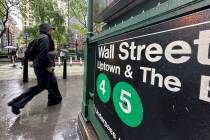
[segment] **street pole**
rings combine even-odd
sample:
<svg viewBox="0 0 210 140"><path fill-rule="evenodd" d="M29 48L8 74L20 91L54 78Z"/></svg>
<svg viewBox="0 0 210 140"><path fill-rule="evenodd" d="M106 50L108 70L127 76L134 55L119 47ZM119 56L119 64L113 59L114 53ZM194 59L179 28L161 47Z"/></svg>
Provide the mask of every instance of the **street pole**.
<svg viewBox="0 0 210 140"><path fill-rule="evenodd" d="M10 43L9 39L10 41L9 32L9 27L8 25L7 32L7 42L8 40L7 44L9 47L9 41ZM9 48L8 50L8 59L9 57Z"/></svg>
<svg viewBox="0 0 210 140"><path fill-rule="evenodd" d="M63 67L63 79L67 79L67 63L66 56L63 61L64 61L63 64L64 62Z"/></svg>
<svg viewBox="0 0 210 140"><path fill-rule="evenodd" d="M89 0L88 3L88 34L87 32L88 38L92 36L93 34L93 0Z"/></svg>
<svg viewBox="0 0 210 140"><path fill-rule="evenodd" d="M68 32L70 28L70 20L69 22L70 18L70 8L69 10L70 6L70 0L68 0Z"/></svg>
<svg viewBox="0 0 210 140"><path fill-rule="evenodd" d="M10 37L9 33L10 35L9 30L9 25L8 27L7 33L8 39L7 37L8 41L7 39L8 43L7 43L9 47L10 41Z"/></svg>
<svg viewBox="0 0 210 140"><path fill-rule="evenodd" d="M68 36L69 40L70 40L70 0L68 0ZM70 46L70 41L68 42L69 48Z"/></svg>
<svg viewBox="0 0 210 140"><path fill-rule="evenodd" d="M24 56L24 60L22 61L24 61L23 72L23 82L26 83L28 82L28 62L25 58ZM28 41L27 43L28 37L27 35L25 36L26 40L26 48L28 43ZM24 55L25 57L25 54Z"/></svg>
<svg viewBox="0 0 210 140"><path fill-rule="evenodd" d="M27 40L28 42L28 37L26 35L26 47L28 47L28 43Z"/></svg>
<svg viewBox="0 0 210 140"><path fill-rule="evenodd" d="M75 43L76 50L75 53L77 58L77 50L78 52L77 47L78 43L77 42L77 37Z"/></svg>
<svg viewBox="0 0 210 140"><path fill-rule="evenodd" d="M4 43L4 36L2 36L1 41L1 51L3 51Z"/></svg>

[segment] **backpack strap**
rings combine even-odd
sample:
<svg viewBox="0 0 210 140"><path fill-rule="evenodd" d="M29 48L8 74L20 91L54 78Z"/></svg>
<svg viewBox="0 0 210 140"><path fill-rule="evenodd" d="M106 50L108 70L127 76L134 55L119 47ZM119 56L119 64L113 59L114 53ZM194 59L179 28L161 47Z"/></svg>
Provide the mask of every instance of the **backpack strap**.
<svg viewBox="0 0 210 140"><path fill-rule="evenodd" d="M37 43L40 39L47 37L48 39L48 36L44 34L41 34L35 39Z"/></svg>
<svg viewBox="0 0 210 140"><path fill-rule="evenodd" d="M47 37L48 39L48 36L44 34L40 34L35 40L35 45L38 46L38 44L37 44L40 39ZM36 48L36 52L39 53L38 50L37 46Z"/></svg>

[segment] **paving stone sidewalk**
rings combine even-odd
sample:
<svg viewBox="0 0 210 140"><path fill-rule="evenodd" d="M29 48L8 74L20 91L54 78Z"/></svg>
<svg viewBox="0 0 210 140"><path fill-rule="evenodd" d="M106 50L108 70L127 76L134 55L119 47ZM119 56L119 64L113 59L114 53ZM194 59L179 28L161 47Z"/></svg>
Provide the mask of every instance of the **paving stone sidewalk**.
<svg viewBox="0 0 210 140"><path fill-rule="evenodd" d="M22 67L21 66L19 62L18 64L17 62L16 67L12 67L14 66L11 64L4 64L0 63L0 80L18 79L22 79L23 71ZM79 76L77 75L81 76L83 75L83 71L84 69L83 65L71 65L73 66L68 65L67 68L67 76ZM62 77L63 75L63 68L62 64L61 66L56 65L55 69L55 73L57 77ZM29 80L35 78L34 72L33 68L29 65Z"/></svg>
<svg viewBox="0 0 210 140"><path fill-rule="evenodd" d="M77 116L81 109L82 93L83 81L82 77L83 73L83 67L78 65L79 66L68 66L68 76L67 80L62 80L62 66L56 66L56 73L58 80L59 88L63 97L62 104L50 107L47 107L47 90L38 95L24 108L19 116L17 116L11 113L11 109L7 106L7 102L13 98L17 96L29 87L36 84L35 76L34 76L32 67L29 70L29 83L23 84L22 79L22 69L19 67L14 68L9 64L0 65L0 140L79 140L79 137L77 129Z"/></svg>

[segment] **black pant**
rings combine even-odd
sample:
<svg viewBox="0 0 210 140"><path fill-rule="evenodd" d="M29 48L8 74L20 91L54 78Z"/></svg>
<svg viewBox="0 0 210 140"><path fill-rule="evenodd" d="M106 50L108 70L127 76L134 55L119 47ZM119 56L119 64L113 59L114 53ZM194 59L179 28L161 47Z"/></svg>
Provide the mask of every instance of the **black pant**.
<svg viewBox="0 0 210 140"><path fill-rule="evenodd" d="M55 76L54 73L51 73L44 69L42 69L34 68L35 73L37 77L37 82L39 83L35 86L30 88L22 94L13 100L13 105L18 108L22 108L35 96L41 92L45 89L49 90L48 91L48 102L52 102L56 100L61 100L62 98L60 92L58 88L57 81Z"/></svg>

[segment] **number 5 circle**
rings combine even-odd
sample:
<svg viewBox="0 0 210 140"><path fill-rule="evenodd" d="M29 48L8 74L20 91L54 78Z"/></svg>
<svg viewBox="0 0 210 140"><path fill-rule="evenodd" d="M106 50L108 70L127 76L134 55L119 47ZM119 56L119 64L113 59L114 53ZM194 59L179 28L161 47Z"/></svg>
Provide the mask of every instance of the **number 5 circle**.
<svg viewBox="0 0 210 140"><path fill-rule="evenodd" d="M107 103L109 100L111 96L111 93L110 82L107 76L103 73L99 74L99 75L97 79L97 92L100 99L103 103Z"/></svg>
<svg viewBox="0 0 210 140"><path fill-rule="evenodd" d="M120 82L114 87L113 94L113 100L114 106L118 116L121 120L123 122L127 125L131 127L136 127L142 122L143 116L143 109L141 101L139 96L135 89L129 84L125 82Z"/></svg>

